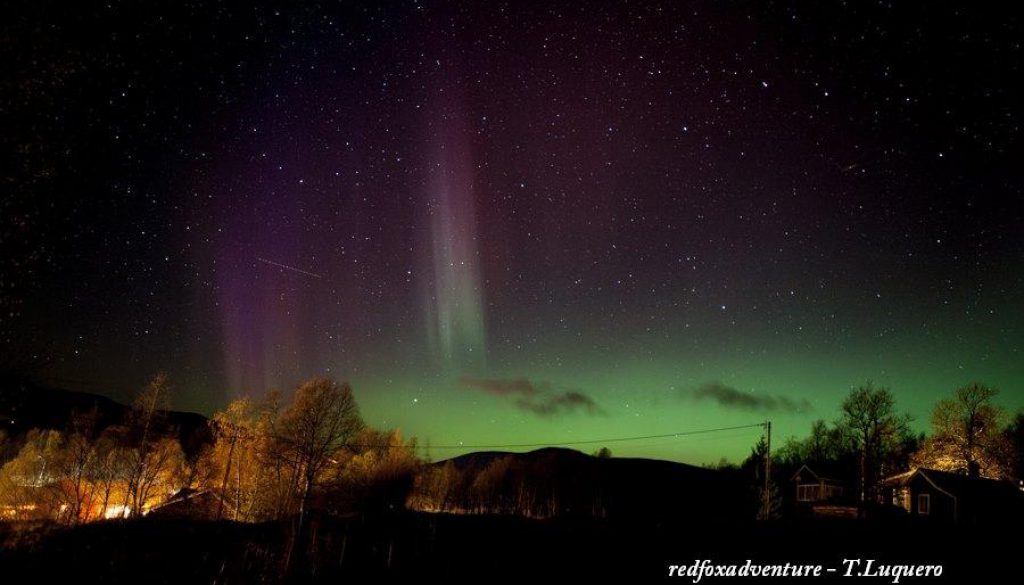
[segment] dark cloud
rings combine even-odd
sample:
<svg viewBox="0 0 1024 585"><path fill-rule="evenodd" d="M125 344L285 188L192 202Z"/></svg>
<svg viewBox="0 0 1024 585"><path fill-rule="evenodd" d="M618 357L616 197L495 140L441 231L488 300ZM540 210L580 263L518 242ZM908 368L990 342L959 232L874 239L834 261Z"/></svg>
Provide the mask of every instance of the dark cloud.
<svg viewBox="0 0 1024 585"><path fill-rule="evenodd" d="M806 412L812 410L810 402L805 399L795 399L784 396L744 392L716 381L706 383L686 394L698 401L711 400L722 406L741 410L758 411L789 412Z"/></svg>
<svg viewBox="0 0 1024 585"><path fill-rule="evenodd" d="M463 388L485 392L493 395L510 399L516 408L543 417L548 417L579 412L591 415L604 415L605 413L592 398L577 390L553 388L550 384L545 382L535 383L525 378L509 379L487 379L464 376L460 381Z"/></svg>
<svg viewBox="0 0 1024 585"><path fill-rule="evenodd" d="M488 379L463 376L461 379L461 385L465 388L478 390L499 396L518 395L529 396L533 396L537 394L539 390L530 380L524 378L512 379ZM541 383L546 391L549 385Z"/></svg>
<svg viewBox="0 0 1024 585"><path fill-rule="evenodd" d="M567 391L559 394L530 399L521 399L516 401L516 405L521 409L544 417L579 411L592 415L601 415L605 412L588 396L576 391Z"/></svg>

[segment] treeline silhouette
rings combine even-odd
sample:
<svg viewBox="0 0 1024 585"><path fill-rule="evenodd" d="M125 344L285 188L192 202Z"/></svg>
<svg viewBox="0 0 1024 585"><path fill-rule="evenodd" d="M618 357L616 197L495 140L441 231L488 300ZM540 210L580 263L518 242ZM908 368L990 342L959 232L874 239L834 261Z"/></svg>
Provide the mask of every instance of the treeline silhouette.
<svg viewBox="0 0 1024 585"><path fill-rule="evenodd" d="M767 446L762 439L740 466L720 464L713 471L673 463L615 458L605 448L597 458L570 450L544 449L529 454L473 453L433 465L417 456L416 441L405 441L397 430L376 430L364 424L350 386L319 377L301 384L287 403L275 392L260 400L238 399L209 419L205 428L184 434L169 409L171 389L166 375L156 375L117 420L100 408L72 413L64 430L36 428L14 437L0 432L0 518L8 520L47 520L69 525L150 514L252 522L292 519L300 531L311 509L338 516L405 509L458 514L503 514L537 518L565 516L608 517L664 517L708 511L720 516L779 517L782 487L802 464L850 480L854 487L846 498L864 503L876 501L879 479L917 466L955 472L967 476L1018 481L1023 474L1024 413L1011 419L995 402L996 389L969 383L935 405L930 435L912 433L909 416L898 411L892 391L869 384L851 390L834 421L815 420L806 438L790 438L772 454L771 477L764 481ZM730 503L718 506L694 506L699 501Z"/></svg>
<svg viewBox="0 0 1024 585"><path fill-rule="evenodd" d="M295 517L300 521L311 507L342 513L358 508L402 505L419 465L412 443L403 442L399 433L374 430L363 423L350 386L317 377L300 385L287 405L276 392L260 402L240 398L208 420L208 429L194 442L180 440L180 429L169 420L170 386L165 375L155 376L117 423L101 424L105 414L97 408L73 414L65 430L33 429L15 438L0 433L0 449L7 455L0 472L0 516L7 520L47 520L71 524L176 511L207 518L254 522Z"/></svg>
<svg viewBox="0 0 1024 585"><path fill-rule="evenodd" d="M777 518L782 513L781 504L793 498L780 497L791 476L804 465L824 476L848 481L849 485L841 500L864 507L880 504L880 483L882 479L916 468L933 469L962 475L968 478L982 478L1020 484L1024 474L1024 412L1018 412L1012 417L994 401L999 393L997 389L977 383L971 383L957 388L933 407L930 433L913 433L911 417L897 408L895 396L890 389L868 383L850 391L840 406L838 416L832 421L820 419L813 422L807 437L790 437L771 454L771 477L765 483L763 473L768 449L763 439L754 446L750 456L738 467L723 460L716 468L743 475L759 496L759 517Z"/></svg>
<svg viewBox="0 0 1024 585"><path fill-rule="evenodd" d="M663 522L685 518L691 521L715 518L727 522L753 518L753 503L746 498L740 482L715 470L666 461L612 457L606 448L593 456L569 449L545 448L525 453L476 452L428 466L420 473L406 504L412 510L461 514L501 514L540 519L577 517L610 519L614 521Z"/></svg>
<svg viewBox="0 0 1024 585"><path fill-rule="evenodd" d="M789 554L792 540L815 530L821 555L843 542L892 534L893 546L904 544L913 524L892 532L866 521L851 538L849 526L753 521L786 517L784 490L793 471L805 464L852 481L851 504L871 505L880 479L916 465L948 470L970 476L1019 480L1024 416L1011 417L995 404L996 390L973 383L935 404L930 434L914 434L890 390L867 385L851 390L833 421L815 420L806 438L789 438L771 454L771 476L765 481L767 445L763 438L741 464L696 467L673 462L615 457L605 448L590 455L566 449L547 448L527 453L478 452L435 463L418 458L416 441L404 440L398 431L374 429L364 424L350 386L319 377L301 384L289 401L274 393L261 400L237 399L200 426L169 410L171 387L166 377L158 374L128 407L79 409L59 429L37 428L0 436L0 543L0 568L64 579L84 573L171 582L335 582L341 578L389 575L413 576L426 566L437 575L466 575L521 566L523 575L560 563L567 572L575 560L599 558L648 559L652 568L681 551L762 550L766 534L778 552ZM950 532L924 528L914 534L924 555L950 544ZM627 562L618 568L632 576L637 563ZM509 553L492 557L496 542Z"/></svg>

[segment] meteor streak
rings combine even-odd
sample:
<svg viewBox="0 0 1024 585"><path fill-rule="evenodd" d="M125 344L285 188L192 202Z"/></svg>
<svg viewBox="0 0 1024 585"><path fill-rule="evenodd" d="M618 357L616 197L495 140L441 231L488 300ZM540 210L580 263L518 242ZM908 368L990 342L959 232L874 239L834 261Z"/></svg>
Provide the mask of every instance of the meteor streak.
<svg viewBox="0 0 1024 585"><path fill-rule="evenodd" d="M259 257L255 257L256 260L263 263L306 275L321 279L321 275L317 274L291 266L280 263Z"/></svg>

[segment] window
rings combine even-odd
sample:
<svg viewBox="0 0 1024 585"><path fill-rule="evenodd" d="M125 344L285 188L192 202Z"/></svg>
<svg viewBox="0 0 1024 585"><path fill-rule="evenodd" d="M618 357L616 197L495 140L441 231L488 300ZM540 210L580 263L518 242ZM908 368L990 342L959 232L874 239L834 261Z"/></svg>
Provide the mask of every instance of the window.
<svg viewBox="0 0 1024 585"><path fill-rule="evenodd" d="M902 508L909 513L912 512L912 503L910 490L906 487L903 487L897 490L894 490L893 497L893 504Z"/></svg>
<svg viewBox="0 0 1024 585"><path fill-rule="evenodd" d="M918 494L918 514L923 515L930 515L930 494Z"/></svg>
<svg viewBox="0 0 1024 585"><path fill-rule="evenodd" d="M797 496L798 501L805 502L811 502L819 500L819 486L815 484L798 485Z"/></svg>

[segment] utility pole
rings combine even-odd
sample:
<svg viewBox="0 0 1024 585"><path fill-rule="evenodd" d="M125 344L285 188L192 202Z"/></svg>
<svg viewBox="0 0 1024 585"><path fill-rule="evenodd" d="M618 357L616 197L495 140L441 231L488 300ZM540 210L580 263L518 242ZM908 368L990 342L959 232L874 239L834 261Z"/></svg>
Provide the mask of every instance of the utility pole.
<svg viewBox="0 0 1024 585"><path fill-rule="evenodd" d="M764 509L763 518L766 520L770 518L771 510L770 471L771 473L771 420L766 420L764 424L766 431L766 450L764 464L764 474L765 478L764 493Z"/></svg>
<svg viewBox="0 0 1024 585"><path fill-rule="evenodd" d="M239 437L240 431L237 426L231 423L225 423L232 431L230 438L230 443L227 462L225 466L225 471L220 492L218 495L218 508L216 517L218 520L222 519L224 504L224 498L226 494L227 484L229 480L235 446Z"/></svg>

